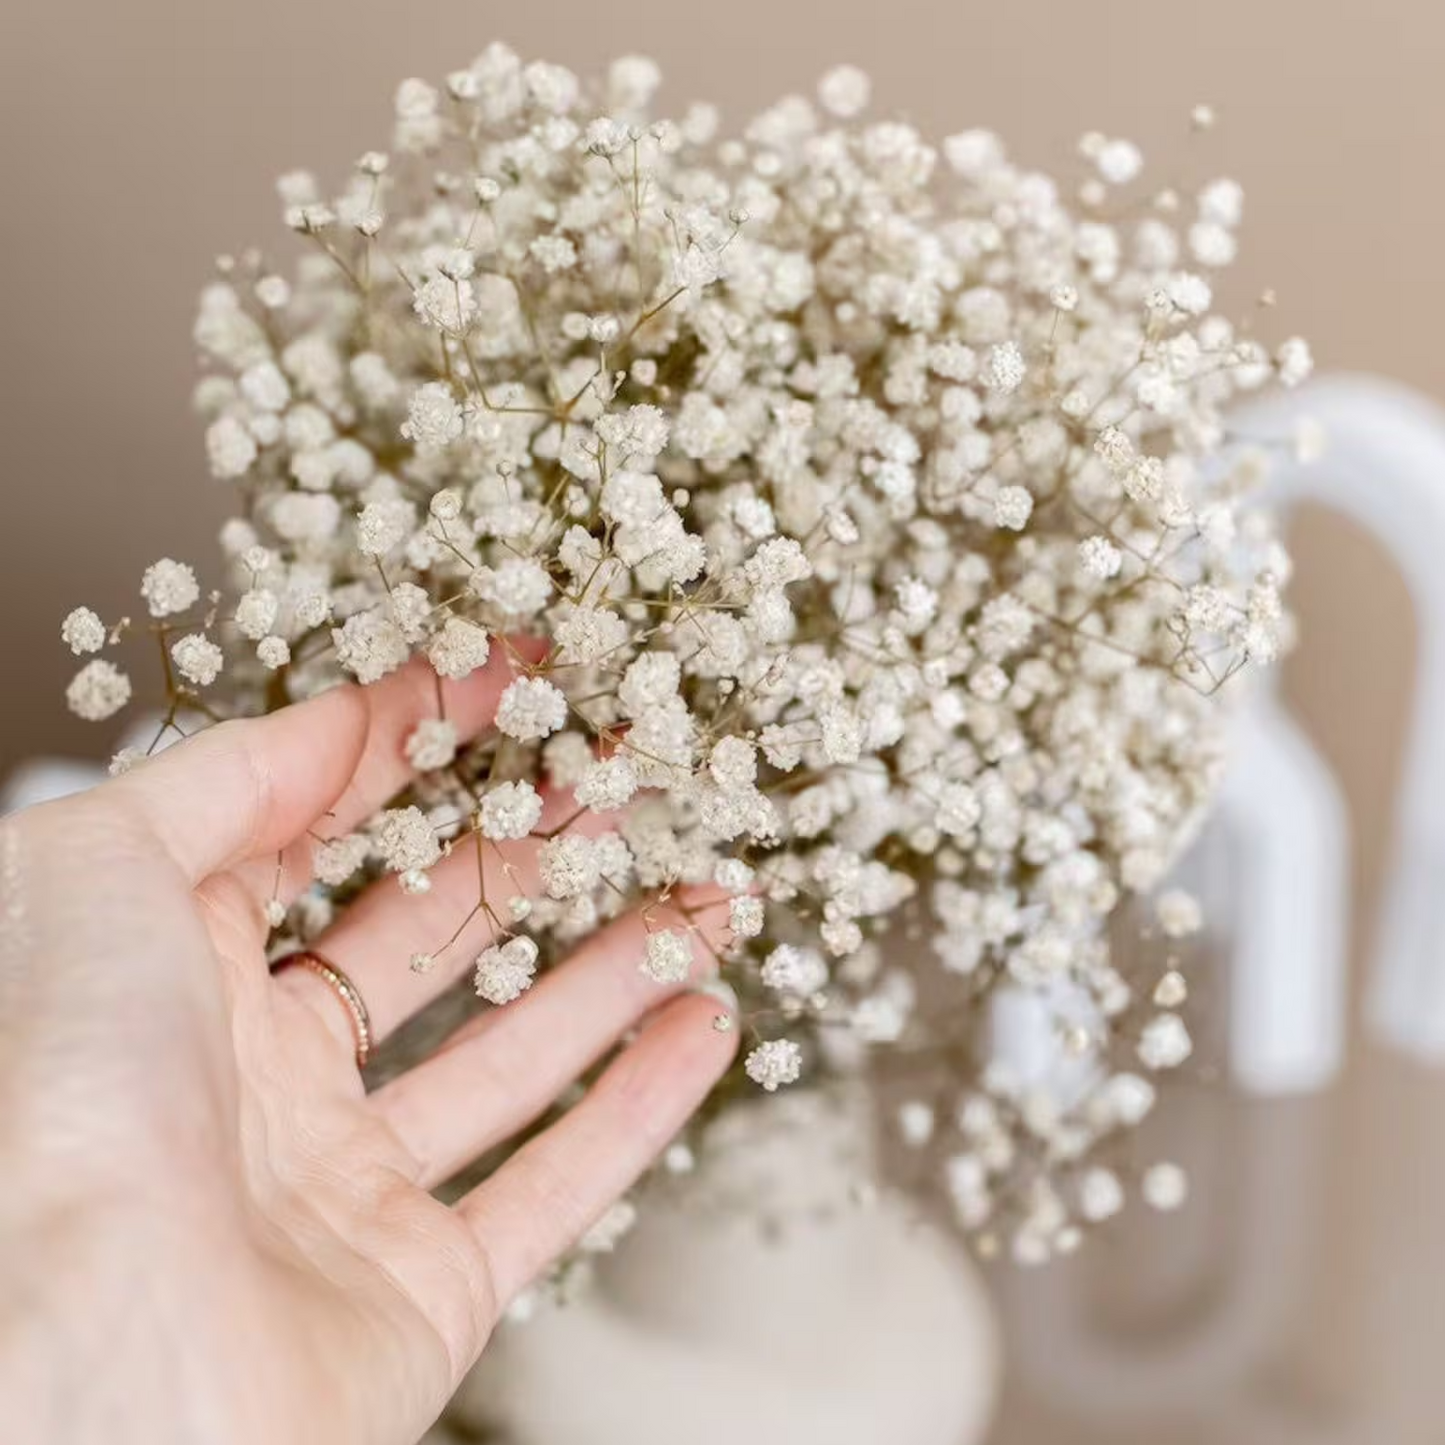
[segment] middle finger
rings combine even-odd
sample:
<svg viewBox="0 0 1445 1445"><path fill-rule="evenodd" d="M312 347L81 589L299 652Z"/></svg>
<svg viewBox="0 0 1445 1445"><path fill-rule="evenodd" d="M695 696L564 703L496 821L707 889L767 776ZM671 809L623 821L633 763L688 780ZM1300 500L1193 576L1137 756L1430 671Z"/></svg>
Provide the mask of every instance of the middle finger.
<svg viewBox="0 0 1445 1445"><path fill-rule="evenodd" d="M471 966L479 952L496 940L508 917L508 900L515 896L534 897L542 890L537 859L547 836L542 833L500 845L474 835L459 837L448 856L430 870L431 889L415 896L403 892L395 876L375 881L309 946L346 975L366 1003L374 1042L379 1043L449 988ZM566 831L594 836L614 826L604 817L585 811L571 820ZM319 986L313 974L290 969L279 977L285 986L303 989ZM550 797L542 821L560 825L568 812L559 795ZM413 968L414 956L425 955L428 963Z"/></svg>

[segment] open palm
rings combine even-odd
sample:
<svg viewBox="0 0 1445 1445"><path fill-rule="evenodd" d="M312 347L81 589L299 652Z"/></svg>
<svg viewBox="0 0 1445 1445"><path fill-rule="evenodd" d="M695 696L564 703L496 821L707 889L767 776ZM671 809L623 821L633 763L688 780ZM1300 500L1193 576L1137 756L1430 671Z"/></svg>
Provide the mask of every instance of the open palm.
<svg viewBox="0 0 1445 1445"><path fill-rule="evenodd" d="M0 1307L0 1393L19 1440L400 1442L415 1440L435 1417L514 1294L593 1222L677 1130L731 1058L732 1035L714 1029L715 1000L661 988L638 972L646 923L635 915L601 929L517 1003L479 1016L420 1064L368 1095L357 1068L350 1012L325 980L301 968L267 971L265 906L276 892L293 896L310 881L310 830L332 835L359 825L405 785L404 737L437 707L436 678L417 663L372 688L343 688L261 720L222 724L90 793L23 814L0 826L0 1159L9 1196L0 1208L0 1267L10 1292ZM411 973L407 957L450 933L476 899L478 856L465 849L436 867L432 892L409 898L391 880L374 885L315 945L355 983L380 1039L455 980L491 935L480 914L429 974ZM580 1103L451 1208L429 1192L544 1111L573 1079L645 1018L643 1028ZM441 698L463 735L487 726L508 673L501 658ZM536 868L534 839L485 858L501 897ZM688 909L693 920L726 919L726 910Z"/></svg>

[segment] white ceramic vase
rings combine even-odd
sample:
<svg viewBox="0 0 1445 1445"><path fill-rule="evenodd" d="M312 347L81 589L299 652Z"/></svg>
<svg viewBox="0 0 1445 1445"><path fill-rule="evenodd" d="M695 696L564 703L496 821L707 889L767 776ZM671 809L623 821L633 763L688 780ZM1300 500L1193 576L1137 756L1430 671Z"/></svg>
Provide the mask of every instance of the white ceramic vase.
<svg viewBox="0 0 1445 1445"><path fill-rule="evenodd" d="M957 1245L895 1198L860 1202L857 1182L869 1173L871 1128L862 1099L796 1096L737 1111L714 1127L700 1168L675 1187L650 1194L640 1224L579 1299L504 1329L452 1407L460 1419L495 1426L511 1445L762 1445L968 1445L984 1435L998 1389L998 1349L993 1311L975 1269Z"/></svg>

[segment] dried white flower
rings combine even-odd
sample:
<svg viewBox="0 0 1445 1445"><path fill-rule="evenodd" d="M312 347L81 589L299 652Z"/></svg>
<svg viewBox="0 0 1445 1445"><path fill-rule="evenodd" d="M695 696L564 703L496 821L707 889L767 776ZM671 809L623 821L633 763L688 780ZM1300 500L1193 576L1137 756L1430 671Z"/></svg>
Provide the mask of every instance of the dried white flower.
<svg viewBox="0 0 1445 1445"><path fill-rule="evenodd" d="M1313 357L1307 342L1297 337L1288 340L1281 345L1276 354L1276 363L1281 383L1289 387L1297 386L1313 372Z"/></svg>
<svg viewBox="0 0 1445 1445"><path fill-rule="evenodd" d="M932 1106L920 1101L907 1101L899 1107L898 1114L899 1131L905 1143L913 1148L924 1148L934 1136L936 1125L936 1113Z"/></svg>
<svg viewBox="0 0 1445 1445"><path fill-rule="evenodd" d="M729 927L734 936L739 939L756 937L761 934L765 920L765 906L763 900L749 896L731 898L729 902Z"/></svg>
<svg viewBox="0 0 1445 1445"><path fill-rule="evenodd" d="M525 781L513 781L497 785L484 796L481 806L481 824L483 836L495 840L518 839L528 836L541 818L543 807L542 799L533 786Z"/></svg>
<svg viewBox="0 0 1445 1445"><path fill-rule="evenodd" d="M222 416L210 426L206 435L206 444L212 474L221 479L233 479L246 474L257 459L258 447L252 434L233 416Z"/></svg>
<svg viewBox="0 0 1445 1445"><path fill-rule="evenodd" d="M533 939L522 934L482 951L476 961L474 975L474 988L478 996L497 1006L512 1002L530 987L534 978L539 949Z"/></svg>
<svg viewBox="0 0 1445 1445"><path fill-rule="evenodd" d="M471 587L478 596L497 605L502 611L516 617L529 617L543 609L552 591L552 584L544 569L535 560L511 557L506 559L495 569L487 567L477 569L471 576Z"/></svg>
<svg viewBox="0 0 1445 1445"><path fill-rule="evenodd" d="M389 498L368 503L357 520L357 546L362 555L370 557L382 557L400 545L415 527L415 515L413 506L403 499Z"/></svg>
<svg viewBox="0 0 1445 1445"><path fill-rule="evenodd" d="M629 1201L625 1199L615 1202L583 1236L578 1247L585 1254L611 1253L635 1225L638 1217L637 1208Z"/></svg>
<svg viewBox="0 0 1445 1445"><path fill-rule="evenodd" d="M75 676L67 687L66 698L70 710L82 718L91 721L104 720L122 709L130 700L132 689L130 681L126 674L106 660L96 659L85 665Z"/></svg>
<svg viewBox="0 0 1445 1445"><path fill-rule="evenodd" d="M441 630L427 646L427 655L435 671L442 677L458 680L466 677L486 664L490 653L488 633L479 624L457 617L448 617Z"/></svg>
<svg viewBox="0 0 1445 1445"><path fill-rule="evenodd" d="M441 848L432 825L418 807L410 806L383 812L373 831L374 844L387 866L398 873L429 868L441 857Z"/></svg>
<svg viewBox="0 0 1445 1445"><path fill-rule="evenodd" d="M356 614L331 633L339 664L362 683L372 683L403 665L410 655L411 649L405 634L394 621L378 610Z"/></svg>
<svg viewBox="0 0 1445 1445"><path fill-rule="evenodd" d="M993 514L996 527L1020 532L1027 524L1033 509L1033 496L1024 486L1010 485L999 489L995 498Z"/></svg>
<svg viewBox="0 0 1445 1445"><path fill-rule="evenodd" d="M1188 1179L1183 1169L1175 1163L1158 1163L1146 1170L1141 1182L1141 1194L1147 1204L1160 1211L1170 1211L1178 1209L1186 1202L1188 1193Z"/></svg>
<svg viewBox="0 0 1445 1445"><path fill-rule="evenodd" d="M338 887L346 882L362 867L371 849L368 840L363 834L351 833L338 838L318 843L313 847L313 868L318 882L331 887Z"/></svg>
<svg viewBox="0 0 1445 1445"><path fill-rule="evenodd" d="M552 274L568 270L577 263L577 250L566 237L554 234L535 238L529 246L529 253L545 272Z"/></svg>
<svg viewBox="0 0 1445 1445"><path fill-rule="evenodd" d="M278 636L269 636L262 639L257 646L257 658L267 668L273 670L286 666L291 660L291 651L289 643L283 638Z"/></svg>
<svg viewBox="0 0 1445 1445"><path fill-rule="evenodd" d="M595 812L614 811L625 806L635 793L639 785L636 771L626 755L619 754L611 758L590 763L574 790L578 804Z"/></svg>
<svg viewBox="0 0 1445 1445"><path fill-rule="evenodd" d="M871 87L868 76L858 68L846 65L836 67L823 76L818 87L819 99L825 109L837 117L848 119L862 112L869 104Z"/></svg>
<svg viewBox="0 0 1445 1445"><path fill-rule="evenodd" d="M1085 1171L1079 1186L1079 1211L1087 1221L1097 1223L1113 1217L1124 1207L1124 1189L1117 1175L1107 1168L1097 1167Z"/></svg>
<svg viewBox="0 0 1445 1445"><path fill-rule="evenodd" d="M107 635L105 627L98 615L88 608L80 607L70 612L62 623L61 638L74 654L79 655L97 652L105 645Z"/></svg>
<svg viewBox="0 0 1445 1445"><path fill-rule="evenodd" d="M745 1070L749 1077L767 1092L774 1092L780 1087L796 1082L801 1075L802 1055L799 1045L789 1040L771 1040L760 1044L749 1053L745 1060Z"/></svg>
<svg viewBox="0 0 1445 1445"><path fill-rule="evenodd" d="M1183 1020L1176 1014L1166 1012L1156 1016L1143 1028L1138 1046L1138 1057L1151 1070L1164 1070L1174 1068L1183 1063L1192 1053L1192 1041Z"/></svg>
<svg viewBox="0 0 1445 1445"><path fill-rule="evenodd" d="M274 592L263 588L253 588L242 595L235 607L235 623L244 636L258 642L273 630L279 610L279 600Z"/></svg>
<svg viewBox="0 0 1445 1445"><path fill-rule="evenodd" d="M763 964L761 978L766 986L780 993L806 997L822 990L828 982L828 968L822 957L815 951L782 944L774 949Z"/></svg>
<svg viewBox="0 0 1445 1445"><path fill-rule="evenodd" d="M402 435L416 443L419 448L436 450L447 446L461 437L464 426L463 410L455 401L450 387L440 382L429 382L418 388L411 397L407 419L401 426Z"/></svg>
<svg viewBox="0 0 1445 1445"><path fill-rule="evenodd" d="M455 759L458 746L458 735L455 726L445 719L424 719L418 723L405 740L405 753L412 766L420 771L430 771L446 767Z"/></svg>
<svg viewBox="0 0 1445 1445"><path fill-rule="evenodd" d="M693 964L693 951L690 938L686 933L676 930L657 930L647 936L644 956L640 968L647 976L660 985L676 985L686 980Z"/></svg>
<svg viewBox="0 0 1445 1445"><path fill-rule="evenodd" d="M449 334L460 334L465 332L477 315L478 306L475 288L470 280L438 275L425 282L416 292L413 305L416 315L428 325Z"/></svg>
<svg viewBox="0 0 1445 1445"><path fill-rule="evenodd" d="M220 674L224 663L224 654L218 645L201 634L189 634L177 640L170 648L170 654L177 671L183 678L197 686L210 686Z"/></svg>
<svg viewBox="0 0 1445 1445"><path fill-rule="evenodd" d="M545 893L552 899L570 899L589 894L601 877L603 859L597 841L579 834L564 833L546 841L538 852L538 869Z"/></svg>
<svg viewBox="0 0 1445 1445"><path fill-rule="evenodd" d="M1012 392L1021 385L1026 375L1026 366L1022 355L1017 345L1010 341L996 346L990 351L988 363L988 380L994 390L1004 393Z"/></svg>
<svg viewBox="0 0 1445 1445"><path fill-rule="evenodd" d="M111 759L107 770L109 776L114 777L123 776L144 761L146 756L140 749L132 747L122 747Z"/></svg>
<svg viewBox="0 0 1445 1445"><path fill-rule="evenodd" d="M1127 1128L1136 1126L1152 1111L1156 1098L1156 1091L1149 1081L1135 1074L1123 1073L1112 1077L1101 1092L1101 1100L1107 1113Z"/></svg>
<svg viewBox="0 0 1445 1445"><path fill-rule="evenodd" d="M1195 897L1182 889L1175 888L1161 893L1155 904L1155 913L1162 931L1170 938L1182 938L1198 932L1203 925L1203 914L1201 906Z"/></svg>
<svg viewBox="0 0 1445 1445"><path fill-rule="evenodd" d="M968 838L983 816L982 805L974 789L963 783L955 783L945 786L939 801L936 816L936 824L943 833L959 838Z"/></svg>
<svg viewBox="0 0 1445 1445"><path fill-rule="evenodd" d="M146 601L151 616L161 618L188 610L199 599L200 589L194 571L188 566L170 559L162 559L145 570L141 586L141 592Z"/></svg>
<svg viewBox="0 0 1445 1445"><path fill-rule="evenodd" d="M505 688L499 703L496 720L498 728L504 733L521 741L545 738L562 727L566 721L567 705L565 696L553 683L541 678L517 678Z"/></svg>
<svg viewBox="0 0 1445 1445"><path fill-rule="evenodd" d="M1173 1010L1183 1005L1188 998L1188 985L1182 974L1173 969L1164 974L1156 986L1152 995L1153 1002L1162 1009Z"/></svg>
<svg viewBox="0 0 1445 1445"><path fill-rule="evenodd" d="M1095 163L1103 179L1112 185L1124 185L1135 179L1143 168L1143 157L1137 146L1127 140L1115 139L1106 142L1097 149L1094 157Z"/></svg>
<svg viewBox="0 0 1445 1445"><path fill-rule="evenodd" d="M1122 566L1123 556L1119 549L1106 537L1096 535L1085 539L1079 545L1079 561L1083 570L1096 580L1105 581L1117 576Z"/></svg>

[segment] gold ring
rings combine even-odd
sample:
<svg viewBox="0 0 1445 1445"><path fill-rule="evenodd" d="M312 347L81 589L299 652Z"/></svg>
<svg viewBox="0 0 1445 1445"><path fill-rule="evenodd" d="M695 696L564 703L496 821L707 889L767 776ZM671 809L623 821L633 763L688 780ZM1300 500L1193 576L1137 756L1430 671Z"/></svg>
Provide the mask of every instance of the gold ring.
<svg viewBox="0 0 1445 1445"><path fill-rule="evenodd" d="M364 1067L371 1053L372 1035L368 1010L359 992L346 974L318 953L310 950L303 950L286 955L275 964L271 973L277 974L289 967L298 966L306 969L326 983L344 1004L350 1017L355 1045L355 1058L358 1069Z"/></svg>

